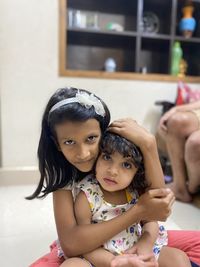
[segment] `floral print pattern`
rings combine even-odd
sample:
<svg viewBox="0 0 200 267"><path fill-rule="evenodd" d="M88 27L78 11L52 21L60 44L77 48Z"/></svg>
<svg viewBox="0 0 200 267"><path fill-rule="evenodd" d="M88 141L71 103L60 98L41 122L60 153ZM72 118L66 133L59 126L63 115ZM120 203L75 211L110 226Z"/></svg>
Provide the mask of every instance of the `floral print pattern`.
<svg viewBox="0 0 200 267"><path fill-rule="evenodd" d="M96 178L92 175L87 176L77 185L79 190L80 188L85 194L88 200L92 214L92 223L97 223L109 220L117 216L118 216L126 211L137 202L138 196L137 192L129 188L127 191L129 202L125 204L121 205L116 205L106 202L103 197L103 193ZM137 242L139 238L142 234L142 227L140 223L136 223L119 233L109 240L103 245L105 249L109 250L111 252L116 255L122 253L126 250L130 248ZM167 245L167 232L163 226L159 226L159 235L155 243L153 251L157 259L163 245Z"/></svg>

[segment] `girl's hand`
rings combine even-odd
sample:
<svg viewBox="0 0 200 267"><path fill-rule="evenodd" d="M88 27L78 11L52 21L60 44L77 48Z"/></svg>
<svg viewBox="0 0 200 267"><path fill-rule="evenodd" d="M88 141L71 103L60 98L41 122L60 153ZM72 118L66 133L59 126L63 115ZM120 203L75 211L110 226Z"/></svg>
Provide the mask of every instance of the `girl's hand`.
<svg viewBox="0 0 200 267"><path fill-rule="evenodd" d="M150 133L144 128L138 124L137 123L136 121L131 118L123 118L125 119L121 119L113 121L110 125L108 129L110 131L120 135L134 143L142 150L143 147L148 147L153 143L151 142L155 139L153 135Z"/></svg>
<svg viewBox="0 0 200 267"><path fill-rule="evenodd" d="M142 212L141 219L141 220L154 221L166 221L166 220L171 213L171 209L173 202L174 204L175 198L173 192L168 188L163 188L161 189L152 189L146 192L140 196L136 205L137 205Z"/></svg>
<svg viewBox="0 0 200 267"><path fill-rule="evenodd" d="M148 244L148 242L149 244L148 239L146 243L143 242L142 244L138 241L132 248L128 249L125 253L130 254L137 254L138 256L143 255L148 255L152 254L152 250L153 250L152 246Z"/></svg>
<svg viewBox="0 0 200 267"><path fill-rule="evenodd" d="M111 262L111 267L158 267L158 264L156 260L155 262L155 258L153 254L144 255L138 256L135 254L123 254L125 255L116 256Z"/></svg>

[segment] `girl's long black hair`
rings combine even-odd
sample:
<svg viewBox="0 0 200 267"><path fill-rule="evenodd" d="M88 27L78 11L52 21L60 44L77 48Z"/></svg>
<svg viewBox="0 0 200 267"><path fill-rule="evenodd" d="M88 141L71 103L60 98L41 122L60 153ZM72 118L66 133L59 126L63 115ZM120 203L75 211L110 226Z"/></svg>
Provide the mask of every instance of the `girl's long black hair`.
<svg viewBox="0 0 200 267"><path fill-rule="evenodd" d="M137 171L133 178L131 185L132 189L137 190L138 194L140 195L145 192L145 191L149 186L145 178L145 171L144 167L143 156L139 148L134 144L123 137L111 132L107 131L106 131L104 135L102 137L100 145L100 152L103 152L109 155L110 155L116 151L124 157L131 157L133 160L134 164L137 169Z"/></svg>
<svg viewBox="0 0 200 267"><path fill-rule="evenodd" d="M105 112L104 118L96 113L93 106L88 109L78 103L71 103L63 106L55 110L51 113L49 113L50 110L55 104L64 99L75 97L75 96L78 91L92 94L86 90L74 88L62 88L57 90L50 99L47 105L43 115L42 122L42 126L38 149L37 153L39 162L40 179L39 183L34 193L26 198L30 200L36 198L41 198L46 196L47 194L65 186L74 180L82 179L84 174L83 174L67 161L67 160L59 149L58 151L57 138L55 131L55 125L62 123L66 120L73 121L78 121L82 122L91 119L95 119L99 122L102 133L104 133L108 126L110 121L110 113L107 106L100 98L96 96L104 106Z"/></svg>

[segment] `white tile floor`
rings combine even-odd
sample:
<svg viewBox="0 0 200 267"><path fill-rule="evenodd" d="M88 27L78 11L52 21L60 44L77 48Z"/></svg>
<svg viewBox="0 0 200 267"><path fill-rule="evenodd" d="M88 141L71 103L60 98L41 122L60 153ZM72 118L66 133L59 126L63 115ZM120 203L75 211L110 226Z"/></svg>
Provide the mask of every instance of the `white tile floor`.
<svg viewBox="0 0 200 267"><path fill-rule="evenodd" d="M50 196L43 200L26 201L24 197L32 193L34 188L33 184L24 186L1 186L0 191L0 267L28 267L30 263L40 256L48 252L48 246L56 237L56 232L52 208L52 200ZM178 202L176 202L173 208L173 212L166 224L168 229L196 229L200 230L200 210L191 205Z"/></svg>

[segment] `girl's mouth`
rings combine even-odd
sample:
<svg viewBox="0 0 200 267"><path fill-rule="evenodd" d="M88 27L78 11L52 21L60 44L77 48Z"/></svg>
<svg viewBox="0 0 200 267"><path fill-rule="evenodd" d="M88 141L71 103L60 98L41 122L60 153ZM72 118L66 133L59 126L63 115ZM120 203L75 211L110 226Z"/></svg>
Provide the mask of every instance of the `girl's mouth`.
<svg viewBox="0 0 200 267"><path fill-rule="evenodd" d="M106 177L104 178L103 179L103 180L106 184L111 185L116 185L117 183L117 182L110 178Z"/></svg>

